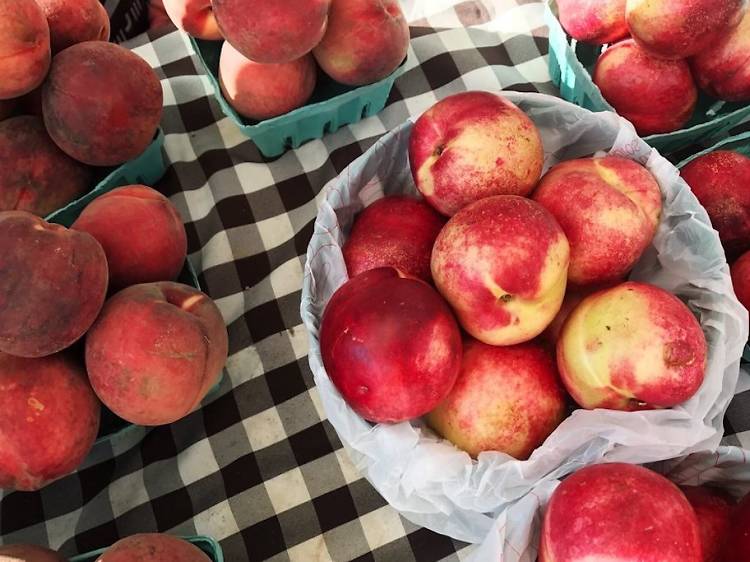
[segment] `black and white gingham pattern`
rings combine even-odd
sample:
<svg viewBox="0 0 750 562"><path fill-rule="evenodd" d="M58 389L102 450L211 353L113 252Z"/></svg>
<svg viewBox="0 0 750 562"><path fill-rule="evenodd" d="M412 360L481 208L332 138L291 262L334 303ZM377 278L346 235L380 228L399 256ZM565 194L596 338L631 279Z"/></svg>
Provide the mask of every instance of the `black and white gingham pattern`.
<svg viewBox="0 0 750 562"><path fill-rule="evenodd" d="M130 533L150 531L211 535L221 542L227 561L428 561L465 559L472 548L415 526L398 515L357 472L323 413L307 362L307 339L299 314L304 257L312 231L321 187L386 132L446 95L470 88L498 88L555 93L547 72L547 48L540 1L498 0L491 2L465 2L452 9L413 22L409 63L382 113L273 160L266 160L221 112L199 70L186 38L177 32L137 37L130 45L158 70L165 92L164 128L170 169L157 187L171 197L186 221L191 258L205 290L216 300L230 329L230 358L220 392L199 410L174 425L152 429L138 445L122 441L98 446L82 469L36 493L8 493L0 496L0 531L3 543L24 541L51 545L69 555L105 546ZM733 404L726 420L731 442L750 441L750 410L740 404L750 399L750 391Z"/></svg>

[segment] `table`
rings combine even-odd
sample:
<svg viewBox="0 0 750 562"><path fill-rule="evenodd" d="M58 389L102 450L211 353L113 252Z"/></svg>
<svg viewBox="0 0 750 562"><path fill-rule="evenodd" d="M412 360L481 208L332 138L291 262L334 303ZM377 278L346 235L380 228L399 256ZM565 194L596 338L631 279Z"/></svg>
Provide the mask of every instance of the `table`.
<svg viewBox="0 0 750 562"><path fill-rule="evenodd" d="M555 92L548 75L541 2L530 0L467 1L440 12L436 7L449 2L434 0L433 14L421 18L419 2L404 2L410 14L412 41L406 68L382 113L273 160L265 159L220 111L184 36L174 31L136 37L129 45L156 68L164 86L165 106L162 123L171 167L157 188L169 195L185 219L191 259L204 289L216 300L229 327L230 356L219 394L179 423L153 429L134 448L116 441L89 459L79 471L36 493L6 493L0 497L0 532L3 542L33 542L61 549L65 555L96 549L137 531L211 535L221 542L227 561L446 561L466 559L472 547L415 526L396 513L358 473L325 416L307 362L307 339L299 314L304 259L323 186L386 132L449 94L473 88ZM745 445L750 441L750 385L743 379L740 393L727 412L725 443Z"/></svg>

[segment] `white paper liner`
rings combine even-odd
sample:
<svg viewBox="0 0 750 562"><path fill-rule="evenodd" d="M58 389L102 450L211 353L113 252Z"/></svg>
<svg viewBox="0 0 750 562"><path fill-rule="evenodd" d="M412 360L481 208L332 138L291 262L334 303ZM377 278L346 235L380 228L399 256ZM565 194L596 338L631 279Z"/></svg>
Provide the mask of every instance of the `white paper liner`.
<svg viewBox="0 0 750 562"><path fill-rule="evenodd" d="M613 113L593 113L551 96L529 93L501 92L529 115L541 132L545 150L545 171L556 162L604 151L639 161L657 178L663 193L663 215L654 241L637 265L631 277L661 286L682 298L698 316L709 344L708 363L704 384L688 402L671 409L632 413L606 410L575 410L525 462L498 452L481 453L477 462L424 427L420 422L373 426L358 416L341 397L323 368L318 339L321 315L332 294L348 279L341 249L356 213L385 194L416 193L408 165L407 146L412 123L407 122L386 135L326 186L307 255L300 313L310 337L309 360L325 411L358 469L396 510L415 523L466 542L481 543L508 506L536 487L535 493L542 493L550 482L583 466L604 460L637 463L653 462L718 447L722 434L722 419L736 385L741 354L748 337L747 312L735 298L723 250L705 212L673 166L639 138L630 124ZM523 499L532 503L534 495Z"/></svg>

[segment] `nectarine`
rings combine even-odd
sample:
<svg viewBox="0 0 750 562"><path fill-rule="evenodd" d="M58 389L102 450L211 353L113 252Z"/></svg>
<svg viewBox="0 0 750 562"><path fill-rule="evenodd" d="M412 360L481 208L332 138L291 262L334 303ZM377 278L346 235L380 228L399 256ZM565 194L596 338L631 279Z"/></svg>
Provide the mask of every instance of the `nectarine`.
<svg viewBox="0 0 750 562"><path fill-rule="evenodd" d="M592 44L601 44L610 43L625 38L629 33L625 18L626 0L557 0L560 23L568 34L580 41Z"/></svg>

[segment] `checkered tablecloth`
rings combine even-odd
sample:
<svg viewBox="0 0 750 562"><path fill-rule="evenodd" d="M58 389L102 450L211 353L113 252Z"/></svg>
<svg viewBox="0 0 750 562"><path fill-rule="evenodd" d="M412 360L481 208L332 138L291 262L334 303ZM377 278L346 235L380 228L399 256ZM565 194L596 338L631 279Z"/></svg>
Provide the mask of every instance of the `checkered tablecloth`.
<svg viewBox="0 0 750 562"><path fill-rule="evenodd" d="M444 95L471 88L498 88L555 93L548 76L541 2L521 0L469 1L422 19L417 2L405 2L412 17L412 40L406 72L398 79L384 112L270 161L219 111L185 37L175 32L139 36L129 44L158 70L165 91L164 128L170 168L157 188L169 195L185 219L192 261L204 288L218 303L230 331L230 357L220 391L199 410L174 425L152 429L135 447L124 441L100 446L82 469L36 493L8 493L0 496L0 532L3 541L47 544L69 555L105 546L131 533L160 531L186 535L207 534L219 540L228 561L432 561L465 559L472 548L411 524L396 513L356 471L324 414L307 362L307 337L298 314L305 256L322 187L385 132L420 113ZM726 422L729 443L750 442L749 392L744 392L731 407ZM135 29L134 13L123 16Z"/></svg>

